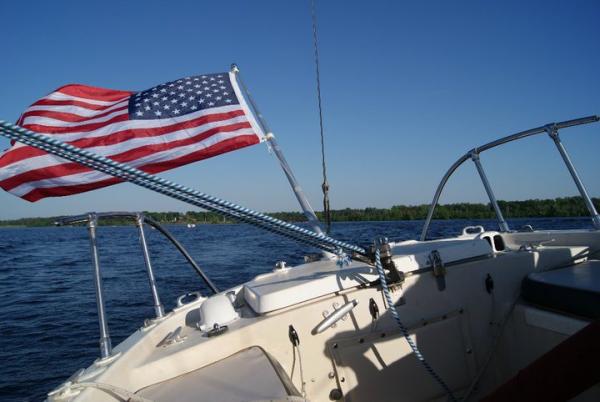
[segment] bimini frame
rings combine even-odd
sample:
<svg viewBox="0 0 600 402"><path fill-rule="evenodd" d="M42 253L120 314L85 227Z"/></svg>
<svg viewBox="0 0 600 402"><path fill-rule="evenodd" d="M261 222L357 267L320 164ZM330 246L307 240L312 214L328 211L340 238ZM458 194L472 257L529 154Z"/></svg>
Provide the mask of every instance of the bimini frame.
<svg viewBox="0 0 600 402"><path fill-rule="evenodd" d="M585 188L559 136L559 130L565 128L597 122L600 120L600 116L594 115L586 117L556 123L552 123L504 137L488 143L482 146L471 149L457 160L449 169L443 177L437 188L426 218L420 239L421 241L425 240L434 212L442 192L447 182L452 175L463 163L469 159L473 161L478 172L490 201L491 205L495 212L499 225L501 231L508 232L510 229L506 221L503 216L489 181L480 160L480 153L501 145L535 135L547 133L554 142L566 165L592 218L593 224L596 229L600 229L600 217L594 206L592 201Z"/></svg>

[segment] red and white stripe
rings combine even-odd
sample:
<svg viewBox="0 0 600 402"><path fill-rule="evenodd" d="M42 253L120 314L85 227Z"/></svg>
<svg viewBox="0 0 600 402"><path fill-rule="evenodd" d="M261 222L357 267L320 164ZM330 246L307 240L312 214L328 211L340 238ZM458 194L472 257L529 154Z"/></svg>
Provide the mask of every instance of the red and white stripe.
<svg viewBox="0 0 600 402"><path fill-rule="evenodd" d="M128 102L132 92L112 90L81 85L66 85L31 105L18 120L18 124L35 132L50 135L57 139L138 168L149 173L156 173L264 141L264 136L247 107L237 85L233 85L240 104L207 109L178 117L153 120L129 120ZM13 194L32 202L47 197L70 195L122 182L121 180L26 145L16 143L0 156L0 187Z"/></svg>

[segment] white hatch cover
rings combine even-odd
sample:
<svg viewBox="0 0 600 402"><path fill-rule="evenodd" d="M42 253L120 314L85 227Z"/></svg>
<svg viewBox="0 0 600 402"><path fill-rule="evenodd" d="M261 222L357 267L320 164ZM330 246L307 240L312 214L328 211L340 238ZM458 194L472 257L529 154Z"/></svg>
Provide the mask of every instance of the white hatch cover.
<svg viewBox="0 0 600 402"><path fill-rule="evenodd" d="M377 280L377 273L374 268L364 264L352 262L350 266L339 267L335 261L320 261L301 265L292 268L280 269L271 273L260 275L244 285L243 289L245 300L256 313L265 313L293 305L301 302Z"/></svg>

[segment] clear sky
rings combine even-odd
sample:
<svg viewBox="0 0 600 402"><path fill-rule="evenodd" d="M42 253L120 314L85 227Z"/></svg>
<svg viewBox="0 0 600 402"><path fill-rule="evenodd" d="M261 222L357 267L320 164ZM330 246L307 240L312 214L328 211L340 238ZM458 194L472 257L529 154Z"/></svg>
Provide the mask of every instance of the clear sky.
<svg viewBox="0 0 600 402"><path fill-rule="evenodd" d="M600 113L600 1L477 1L469 2L335 1L317 0L326 140L332 208L428 203L443 172L466 150L507 134L551 122ZM314 206L320 210L320 155L309 1L92 1L0 2L2 59L0 66L0 119L14 121L29 104L63 84L80 83L117 89L140 90L187 75L227 71L231 62L238 63L249 86ZM168 178L262 211L298 209L275 158L261 144L161 174ZM543 135L481 155L498 198L507 200L575 195L576 191L550 140ZM0 219L112 210L189 210L193 207L127 184L123 184L76 196L48 199L33 204L0 192ZM585 129L566 130L562 137L592 195L600 196L598 169L600 123ZM452 180L441 202L486 201L485 193L470 162ZM1 150L9 143L0 138Z"/></svg>

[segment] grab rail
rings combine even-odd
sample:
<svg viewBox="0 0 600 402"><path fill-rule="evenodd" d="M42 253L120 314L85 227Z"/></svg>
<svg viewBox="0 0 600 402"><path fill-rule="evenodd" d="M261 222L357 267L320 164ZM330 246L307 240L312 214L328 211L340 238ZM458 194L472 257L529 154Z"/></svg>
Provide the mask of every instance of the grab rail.
<svg viewBox="0 0 600 402"><path fill-rule="evenodd" d="M153 219L142 213L118 212L92 213L61 218L54 223L59 226L86 223L89 232L92 261L94 272L94 281L99 324L100 334L100 351L101 359L106 359L112 356L112 345L106 318L102 278L99 260L96 232L99 218L129 218L134 220L139 231L141 244L155 310L156 320L162 319L165 315L163 306L160 300L148 249L144 228L145 223L161 232L180 252L192 266L214 293L219 293L217 288L193 259L184 247L173 237L169 231Z"/></svg>
<svg viewBox="0 0 600 402"><path fill-rule="evenodd" d="M554 142L570 173L582 197L591 216L595 228L600 230L600 218L566 150L559 137L558 132L561 129L581 125L593 123L600 121L600 116L594 115L581 118L556 123L552 123L497 139L482 146L474 148L470 150L462 156L451 166L443 177L437 188L428 212L421 235L420 240L424 241L426 237L434 212L442 192L447 182L452 175L463 163L469 159L473 161L479 174L491 204L495 211L501 231L509 231L509 228L503 216L479 158L479 155L483 152L504 144L538 134L547 133Z"/></svg>

